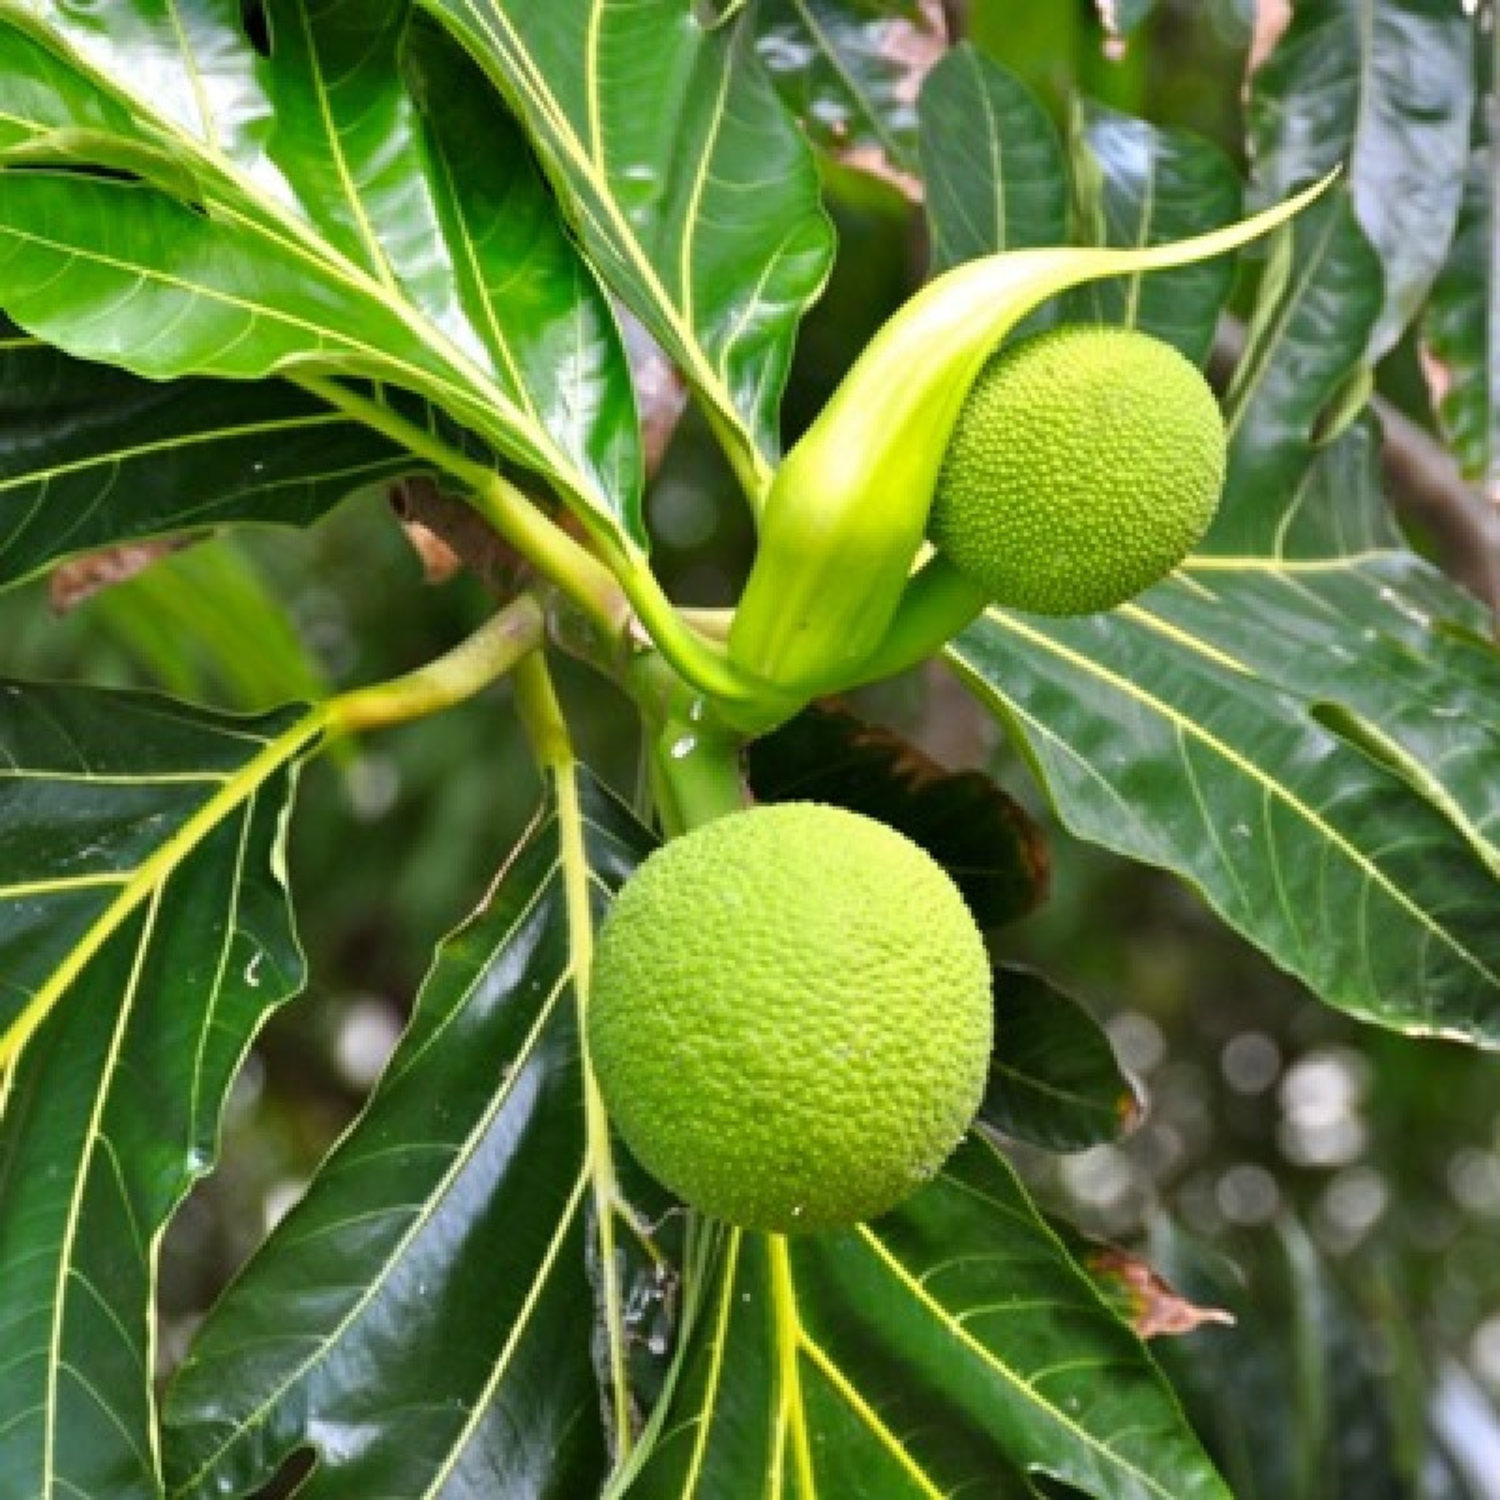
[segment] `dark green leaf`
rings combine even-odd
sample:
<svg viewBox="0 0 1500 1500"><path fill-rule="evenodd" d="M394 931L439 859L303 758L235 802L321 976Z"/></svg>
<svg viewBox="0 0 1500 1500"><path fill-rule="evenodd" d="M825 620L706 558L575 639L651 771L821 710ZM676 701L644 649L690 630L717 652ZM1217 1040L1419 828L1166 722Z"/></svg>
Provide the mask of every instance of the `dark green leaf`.
<svg viewBox="0 0 1500 1500"><path fill-rule="evenodd" d="M1068 192L1063 152L1049 117L1022 82L972 46L962 43L929 73L919 101L921 167L926 186L934 272L999 250L1064 244L1067 238Z"/></svg>
<svg viewBox="0 0 1500 1500"><path fill-rule="evenodd" d="M1249 116L1250 148L1263 189L1274 199L1343 162L1356 221L1376 252L1384 300L1361 353L1374 360L1392 347L1416 311L1445 258L1455 222L1469 148L1473 93L1473 44L1478 18L1450 0L1301 0L1271 56L1252 77ZM1311 272L1299 264L1298 279L1310 279Z"/></svg>
<svg viewBox="0 0 1500 1500"><path fill-rule="evenodd" d="M813 800L846 807L888 824L923 846L954 877L981 927L992 927L1017 919L1038 904L1045 894L1048 875L1047 851L1027 813L985 773L945 771L897 735L839 710L815 706L773 733L751 744L747 752L749 779L757 796L766 801Z"/></svg>
<svg viewBox="0 0 1500 1500"><path fill-rule="evenodd" d="M1500 210L1497 205L1495 145L1485 144L1471 159L1456 235L1449 259L1436 281L1423 321L1424 363L1440 422L1462 470L1470 479L1483 485L1491 500L1500 500Z"/></svg>
<svg viewBox="0 0 1500 1500"><path fill-rule="evenodd" d="M1224 402L1229 441L1229 469L1218 519L1205 545L1209 550L1274 552L1286 549L1282 534L1303 509L1297 498L1327 432L1328 415L1351 388L1361 396L1367 392L1364 353L1381 304L1379 262L1355 222L1344 189L1337 185L1275 237L1249 329L1247 343Z"/></svg>
<svg viewBox="0 0 1500 1500"><path fill-rule="evenodd" d="M923 77L945 50L940 21L930 13L894 14L890 8L853 4L848 0L765 0L754 8L759 56L788 104L819 151L831 159L890 182L909 195L920 198L917 101Z"/></svg>
<svg viewBox="0 0 1500 1500"><path fill-rule="evenodd" d="M1076 118L1075 161L1086 242L1122 246L1142 246L1190 237L1233 221L1241 211L1240 183L1234 167L1217 147L1186 132L1162 129L1086 100ZM1169 272L1111 280L1075 290L1065 300L1066 318L1129 325L1172 343L1194 362L1202 362L1212 344L1215 328L1234 279L1234 261L1222 257Z"/></svg>
<svg viewBox="0 0 1500 1500"><path fill-rule="evenodd" d="M1086 838L1185 876L1223 917L1335 1006L1399 1029L1500 1045L1500 928L1495 925L1497 794L1482 770L1500 747L1500 655L1475 635L1441 628L1433 611L1463 614L1455 592L1414 557L1391 553L1311 562L1248 558L1203 563L1107 617L1046 623L995 611L956 643L954 660L974 688L1016 727L1068 826ZM1334 733L1328 728L1331 704L1344 705Z"/></svg>
<svg viewBox="0 0 1500 1500"><path fill-rule="evenodd" d="M985 1121L1006 1136L1055 1151L1078 1151L1119 1139L1137 1124L1144 1104L1137 1087L1119 1067L1105 1032L1083 1008L1037 973L1002 965L995 970L996 1040L982 1112Z"/></svg>
<svg viewBox="0 0 1500 1500"><path fill-rule="evenodd" d="M832 250L830 228L818 205L816 172L811 154L755 57L753 36L743 17L710 32L680 0L572 0L420 0L466 47L513 104L570 208L588 252L696 390L753 497L764 493L777 447L776 416L798 319L826 278Z"/></svg>
<svg viewBox="0 0 1500 1500"><path fill-rule="evenodd" d="M1166 1270L1190 1292L1230 1308L1236 1318L1233 1328L1214 1328L1169 1341L1159 1350L1193 1415L1242 1500L1317 1500L1344 1495L1381 1500L1408 1500L1419 1492L1396 1433L1391 1411L1392 1389L1373 1330L1318 1249L1294 1223L1287 1222L1275 1238L1264 1238L1244 1271L1178 1233L1161 1232L1154 1250Z"/></svg>
<svg viewBox="0 0 1500 1500"><path fill-rule="evenodd" d="M1001 1157L982 1138L973 1138L940 1178L896 1213L854 1230L784 1240L701 1228L685 1291L689 1318L681 1367L634 1482L609 1491L636 1500L704 1500L720 1496L837 1496L841 1500L926 1500L967 1492L1003 1500L1028 1494L1027 1473L1060 1481L1087 1495L1125 1500L1227 1497L1151 1360L1134 1336L1106 1309L1088 1279L1041 1220Z"/></svg>
<svg viewBox="0 0 1500 1500"><path fill-rule="evenodd" d="M170 1494L180 1497L254 1493L296 1450L311 1449L319 1461L299 1496L580 1497L598 1492L615 1444L628 1444L634 1419L628 1364L664 1351L665 1330L653 1326L674 1278L663 1262L650 1260L615 1202L616 1180L598 1116L586 1112L578 1033L579 965L589 954L589 910L625 877L647 848L645 832L590 781L560 775L552 797L477 914L442 945L410 1025L364 1113L198 1335L171 1393L167 1415Z"/></svg>
<svg viewBox="0 0 1500 1500"><path fill-rule="evenodd" d="M7 1500L74 1495L147 1500L159 1494L152 1365L155 1259L163 1227L191 1185L212 1164L223 1100L252 1037L268 1011L301 986L303 968L279 876L292 765L319 732L318 715L285 711L253 720L217 718L144 695L0 685L0 1098L0 1349L0 1496Z"/></svg>
<svg viewBox="0 0 1500 1500"><path fill-rule="evenodd" d="M270 57L261 57L245 34L238 6L195 6L184 17L108 0L85 11L54 6L0 17L0 66L25 108L11 113L12 144L0 202L0 306L29 331L71 353L160 379L195 374L251 380L272 374L367 377L423 396L513 459L546 475L587 521L624 547L640 542L638 441L625 361L610 311L563 230L514 126L476 69L433 28L417 28L405 46L407 8L267 0Z"/></svg>
<svg viewBox="0 0 1500 1500"><path fill-rule="evenodd" d="M78 361L0 323L0 585L17 583L66 556L126 541L194 531L238 521L306 525L353 491L412 469L412 455L286 383L271 381L235 388L213 381L153 382L110 367Z"/></svg>

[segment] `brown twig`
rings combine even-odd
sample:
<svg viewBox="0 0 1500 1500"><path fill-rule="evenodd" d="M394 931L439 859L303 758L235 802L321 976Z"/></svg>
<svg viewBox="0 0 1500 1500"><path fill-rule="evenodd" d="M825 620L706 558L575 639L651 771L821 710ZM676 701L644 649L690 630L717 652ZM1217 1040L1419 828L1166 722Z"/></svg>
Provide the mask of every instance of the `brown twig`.
<svg viewBox="0 0 1500 1500"><path fill-rule="evenodd" d="M527 562L498 535L472 506L444 491L430 477L420 476L400 481L391 487L390 498L393 509L407 529L419 528L445 546L459 564L471 571L489 592L501 599L513 597L529 578ZM412 539L431 577L433 560L429 544L418 536Z"/></svg>

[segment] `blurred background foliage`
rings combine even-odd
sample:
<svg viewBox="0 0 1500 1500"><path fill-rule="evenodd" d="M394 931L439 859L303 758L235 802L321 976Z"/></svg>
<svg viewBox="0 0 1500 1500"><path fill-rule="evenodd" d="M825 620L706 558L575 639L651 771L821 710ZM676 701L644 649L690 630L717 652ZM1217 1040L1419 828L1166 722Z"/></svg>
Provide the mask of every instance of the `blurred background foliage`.
<svg viewBox="0 0 1500 1500"><path fill-rule="evenodd" d="M1125 1142L1068 1157L1017 1152L1038 1193L1099 1238L1140 1248L1186 1293L1239 1319L1156 1345L1240 1496L1500 1495L1500 1094L1490 1056L1361 1027L1306 995L1173 881L1071 840L1048 815L1022 765L938 669L873 689L859 705L952 766L985 766L1032 809L1051 847L1051 900L1010 934L1003 958L1036 965L1105 1020L1118 1054L1150 1100L1144 1122ZM383 736L312 765L290 844L304 945L316 957L309 994L277 1016L256 1046L231 1106L223 1164L175 1222L165 1253L163 1362L170 1365L196 1315L288 1203L365 1096L400 1028L436 940L474 907L536 805L537 782L498 689L442 718ZM29 677L141 684L240 711L391 675L439 653L484 617L488 598L470 576L432 577L385 493L366 492L309 533L238 533L181 549L129 580L65 602L44 580L0 597L8 669ZM1256 14L1252 0L1182 0L1154 5L1125 45L1107 34L1089 0L978 0L962 8L970 38L1026 80L1065 131L1078 96L1214 138L1244 169L1241 81ZM926 262L920 217L898 185L831 167L825 184L843 248L833 281L805 327L785 407L789 439L809 419L873 329L905 295ZM678 599L708 606L731 599L748 554L749 526L711 437L690 415L678 428L649 496L660 569ZM580 668L564 682L585 758L613 785L631 787L638 773L632 714ZM1385 363L1386 395L1414 421L1430 423L1412 349Z"/></svg>

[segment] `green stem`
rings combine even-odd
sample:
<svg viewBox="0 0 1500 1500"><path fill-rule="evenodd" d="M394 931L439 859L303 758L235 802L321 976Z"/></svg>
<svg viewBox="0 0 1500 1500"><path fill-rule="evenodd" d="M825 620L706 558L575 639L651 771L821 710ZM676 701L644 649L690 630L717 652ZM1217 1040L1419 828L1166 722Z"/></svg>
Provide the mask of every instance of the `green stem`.
<svg viewBox="0 0 1500 1500"><path fill-rule="evenodd" d="M528 742L539 768L545 773L570 773L576 761L571 735L544 656L538 654L518 664L515 680L516 704Z"/></svg>
<svg viewBox="0 0 1500 1500"><path fill-rule="evenodd" d="M652 792L663 833L672 838L746 805L746 792L739 759L745 736L726 724L712 704L683 685L660 658L640 657L625 682L640 709L646 732L646 759Z"/></svg>
<svg viewBox="0 0 1500 1500"><path fill-rule="evenodd" d="M731 666L721 645L698 637L678 615L643 557L625 552L611 535L593 527L585 507L579 509L599 557L557 525L500 472L473 460L383 403L332 379L308 374L297 378L304 389L435 465L467 487L473 504L503 538L557 585L593 624L614 641L628 637L632 609L655 646L683 677L703 692L735 701L754 696L755 690Z"/></svg>
<svg viewBox="0 0 1500 1500"><path fill-rule="evenodd" d="M444 655L411 672L386 682L352 690L333 699L325 706L330 732L357 733L422 718L469 698L535 653L545 637L543 610L533 597L525 594L490 619L479 630Z"/></svg>
<svg viewBox="0 0 1500 1500"><path fill-rule="evenodd" d="M861 664L857 677L847 686L854 686L883 679L917 665L933 655L981 614L987 605L985 590L960 574L941 553L934 552L909 581L896 612L878 648Z"/></svg>
<svg viewBox="0 0 1500 1500"><path fill-rule="evenodd" d="M597 624L615 634L624 628L627 612L619 584L595 556L543 513L500 473L471 459L386 404L329 378L307 374L297 378L304 389L451 475L469 489L476 504L501 537L527 558Z"/></svg>

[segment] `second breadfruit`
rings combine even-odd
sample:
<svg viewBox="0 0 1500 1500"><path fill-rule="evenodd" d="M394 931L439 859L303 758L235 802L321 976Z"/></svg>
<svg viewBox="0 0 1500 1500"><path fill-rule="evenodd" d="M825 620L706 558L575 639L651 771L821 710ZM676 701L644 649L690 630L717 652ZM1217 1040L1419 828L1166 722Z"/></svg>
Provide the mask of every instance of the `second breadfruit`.
<svg viewBox="0 0 1500 1500"><path fill-rule="evenodd" d="M928 525L929 537L950 562L1003 606L1050 615L1079 615L1111 608L1163 579L1200 540L1213 517L1225 476L1226 438L1218 403L1199 370L1169 344L1129 328L1068 324L1003 349L989 361L968 394L940 473Z"/></svg>
<svg viewBox="0 0 1500 1500"><path fill-rule="evenodd" d="M587 1028L590 1060L610 1116L641 1164L687 1202L715 1217L752 1229L792 1233L850 1225L891 1209L936 1174L973 1119L987 1080L992 1024L990 972L984 943L954 882L924 850L877 820L816 803L785 803L725 815L663 845L627 881L599 934Z"/></svg>

